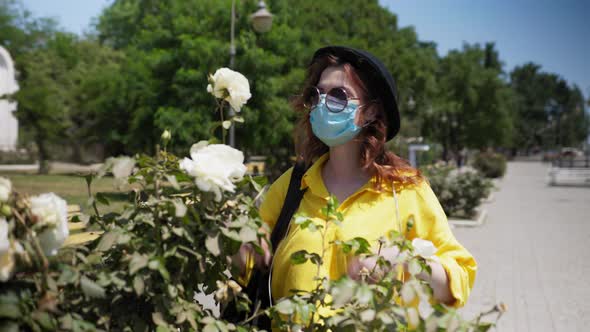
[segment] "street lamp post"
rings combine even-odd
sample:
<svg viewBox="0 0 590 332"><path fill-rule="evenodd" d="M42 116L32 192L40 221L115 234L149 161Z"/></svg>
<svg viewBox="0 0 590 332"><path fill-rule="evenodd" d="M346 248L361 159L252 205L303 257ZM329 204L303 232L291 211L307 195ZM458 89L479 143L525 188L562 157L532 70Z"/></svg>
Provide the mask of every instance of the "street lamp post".
<svg viewBox="0 0 590 332"><path fill-rule="evenodd" d="M262 0L258 2L258 10L250 16L254 30L260 33L268 32L272 25L273 15L267 10L265 2ZM235 22L236 18L235 7L235 0L233 0L231 10L231 24L230 47L230 58L229 67L234 70L235 64L236 47L235 44ZM230 146L235 147L235 126L232 121L229 131L229 142ZM235 116L235 112L229 105L229 114L230 118Z"/></svg>

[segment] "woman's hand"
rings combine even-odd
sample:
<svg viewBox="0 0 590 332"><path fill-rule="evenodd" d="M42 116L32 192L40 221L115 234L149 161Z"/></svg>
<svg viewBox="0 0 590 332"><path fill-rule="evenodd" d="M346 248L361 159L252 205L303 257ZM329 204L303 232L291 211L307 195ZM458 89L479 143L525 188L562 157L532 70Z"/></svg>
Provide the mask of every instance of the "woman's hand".
<svg viewBox="0 0 590 332"><path fill-rule="evenodd" d="M247 262L249 256L253 257L254 261L256 267L260 268L267 267L270 263L271 258L271 254L267 239L261 239L259 244L263 251L263 254L257 253L251 243L242 244L238 252L232 258L233 264L239 268L242 275L245 271Z"/></svg>
<svg viewBox="0 0 590 332"><path fill-rule="evenodd" d="M445 270L439 261L429 260L427 264L431 267L432 273L430 274L423 272L416 277L429 283L433 289L434 298L443 303L448 304L453 304L454 298L449 287L449 280ZM348 276L352 279L357 280L361 280L361 272L365 268L368 274L367 282L375 282L383 278L387 271L383 271L377 264L377 256L362 258L355 256L348 262ZM394 247L382 249L380 255L382 257L393 264L393 269L395 266L395 260L399 254L399 250L395 245Z"/></svg>
<svg viewBox="0 0 590 332"><path fill-rule="evenodd" d="M385 275L385 271L382 270L377 264L378 256L373 256L362 258L355 256L349 261L348 265L348 269L347 273L350 278L354 280L361 280L361 271L366 270L369 275L368 281L370 282L380 280ZM380 251L379 256L392 263L392 265L399 254L399 250L396 246L388 248L385 248Z"/></svg>

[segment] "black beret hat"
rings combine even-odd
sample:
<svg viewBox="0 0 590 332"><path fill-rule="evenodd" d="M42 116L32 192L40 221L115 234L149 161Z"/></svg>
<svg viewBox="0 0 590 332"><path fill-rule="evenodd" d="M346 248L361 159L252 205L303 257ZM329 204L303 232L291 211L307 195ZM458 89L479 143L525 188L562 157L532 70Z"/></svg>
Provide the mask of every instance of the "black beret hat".
<svg viewBox="0 0 590 332"><path fill-rule="evenodd" d="M395 82L393 77L382 62L373 55L366 51L348 47L340 46L329 46L318 49L314 54L312 59L312 63L318 58L325 55L333 55L350 64L357 70L363 73L368 79L371 92L379 97L383 105L387 120L387 141L391 140L399 132L400 126L400 118L397 101L397 91Z"/></svg>

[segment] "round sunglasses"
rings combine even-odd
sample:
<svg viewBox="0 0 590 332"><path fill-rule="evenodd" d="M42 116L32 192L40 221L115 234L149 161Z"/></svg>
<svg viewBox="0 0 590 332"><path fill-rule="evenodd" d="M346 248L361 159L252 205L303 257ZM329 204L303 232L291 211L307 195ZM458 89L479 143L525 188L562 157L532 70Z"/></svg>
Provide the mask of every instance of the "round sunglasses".
<svg viewBox="0 0 590 332"><path fill-rule="evenodd" d="M336 87L329 90L326 94L325 100L324 102L329 111L334 113L338 113L342 111L347 107L349 100L360 100L360 98L349 97L345 89L341 87ZM316 86L312 86L305 89L303 96L304 100L304 107L311 109L318 105L320 101L321 92Z"/></svg>

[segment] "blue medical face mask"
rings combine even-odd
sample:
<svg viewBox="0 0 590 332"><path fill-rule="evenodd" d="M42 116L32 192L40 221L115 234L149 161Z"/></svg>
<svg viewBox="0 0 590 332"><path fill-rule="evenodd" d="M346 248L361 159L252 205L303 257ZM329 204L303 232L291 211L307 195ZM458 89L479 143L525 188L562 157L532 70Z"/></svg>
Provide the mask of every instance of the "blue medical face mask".
<svg viewBox="0 0 590 332"><path fill-rule="evenodd" d="M318 104L311 110L310 118L313 134L328 146L332 147L344 144L351 140L360 132L361 128L355 124L355 118L359 106L349 102L343 110L337 113L331 112L327 107L325 102L326 94L321 94Z"/></svg>

